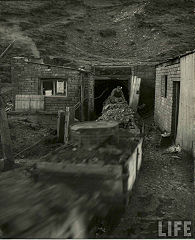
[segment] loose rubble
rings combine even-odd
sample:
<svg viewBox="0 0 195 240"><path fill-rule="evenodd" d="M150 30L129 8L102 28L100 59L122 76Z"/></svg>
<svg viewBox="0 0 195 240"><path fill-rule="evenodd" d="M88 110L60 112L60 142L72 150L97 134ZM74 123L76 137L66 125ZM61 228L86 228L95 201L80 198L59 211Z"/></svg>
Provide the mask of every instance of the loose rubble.
<svg viewBox="0 0 195 240"><path fill-rule="evenodd" d="M124 97L122 90L120 87L117 87L117 88L113 90L111 94L106 100L104 104L102 112L102 116L99 117L98 120L102 120L107 121L114 120L119 122L119 126L125 128L134 128L135 124L134 117L134 111L129 107L127 102Z"/></svg>
<svg viewBox="0 0 195 240"><path fill-rule="evenodd" d="M167 148L163 153L164 154L180 153L181 153L182 150L180 145L178 143L177 147L176 145L173 145Z"/></svg>

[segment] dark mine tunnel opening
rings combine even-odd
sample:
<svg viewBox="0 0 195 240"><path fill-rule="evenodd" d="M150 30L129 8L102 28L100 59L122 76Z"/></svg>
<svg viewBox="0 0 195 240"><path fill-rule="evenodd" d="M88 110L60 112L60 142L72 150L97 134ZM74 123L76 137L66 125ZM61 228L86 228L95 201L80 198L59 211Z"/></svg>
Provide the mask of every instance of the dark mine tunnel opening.
<svg viewBox="0 0 195 240"><path fill-rule="evenodd" d="M94 109L96 117L97 118L101 115L104 101L106 100L111 93L113 89L117 87L117 86L121 86L122 88L123 93L126 100L129 104L129 95L128 84L128 80L120 80L111 79L107 80L95 80L94 99Z"/></svg>

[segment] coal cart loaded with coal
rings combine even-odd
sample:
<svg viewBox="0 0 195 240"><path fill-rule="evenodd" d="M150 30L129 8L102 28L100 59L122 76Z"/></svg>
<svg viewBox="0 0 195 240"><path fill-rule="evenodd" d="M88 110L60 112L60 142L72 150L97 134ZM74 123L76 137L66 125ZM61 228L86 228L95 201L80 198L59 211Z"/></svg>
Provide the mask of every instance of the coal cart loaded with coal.
<svg viewBox="0 0 195 240"><path fill-rule="evenodd" d="M75 123L70 126L70 133L69 142L56 150L39 159L31 161L25 160L19 161L19 168L11 171L0 173L0 231L1 237L8 238L84 238L105 237L109 235L117 225L126 207L141 165L142 159L142 151L143 135L135 124L133 111L125 104L124 99L117 101L112 102L113 95L105 104L102 117L107 116L105 111L118 112L122 105L124 111L120 113L121 119L115 120L109 118L113 114L108 114L108 119L89 122ZM131 119L125 127L119 123L124 121L125 117Z"/></svg>
<svg viewBox="0 0 195 240"><path fill-rule="evenodd" d="M99 120L105 120L107 121L114 120L118 122L120 127L127 128L135 129L138 131L137 127L135 123L135 115L134 110L130 107L125 99L122 88L123 87L117 86L117 88L113 89L110 96L105 100L103 105L102 114L98 119Z"/></svg>

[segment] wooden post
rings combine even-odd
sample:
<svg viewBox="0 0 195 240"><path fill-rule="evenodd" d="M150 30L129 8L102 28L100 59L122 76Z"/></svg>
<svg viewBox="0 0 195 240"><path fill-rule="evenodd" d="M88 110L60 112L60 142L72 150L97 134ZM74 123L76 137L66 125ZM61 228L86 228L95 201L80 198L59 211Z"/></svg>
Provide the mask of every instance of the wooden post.
<svg viewBox="0 0 195 240"><path fill-rule="evenodd" d="M64 133L64 143L67 144L69 140L70 136L69 135L69 131L70 125L74 123L75 115L75 111L74 107L66 107L65 118Z"/></svg>
<svg viewBox="0 0 195 240"><path fill-rule="evenodd" d="M136 76L132 76L131 83L130 95L129 104L130 107L134 109L133 110L137 111L137 107L139 102L139 92L140 88L141 78L139 78Z"/></svg>
<svg viewBox="0 0 195 240"><path fill-rule="evenodd" d="M94 78L92 74L89 75L88 94L88 120L95 120L93 119L94 111Z"/></svg>
<svg viewBox="0 0 195 240"><path fill-rule="evenodd" d="M64 131L65 129L64 134L64 143L67 144L69 139L69 130L70 116L70 107L66 107L65 120L65 124Z"/></svg>
<svg viewBox="0 0 195 240"><path fill-rule="evenodd" d="M75 108L73 107L69 107L70 116L69 121L69 123L70 125L74 123L75 115Z"/></svg>
<svg viewBox="0 0 195 240"><path fill-rule="evenodd" d="M84 121L85 119L85 117L84 114L85 116L84 111L84 99L85 85L83 77L83 75L81 72L81 121Z"/></svg>
<svg viewBox="0 0 195 240"><path fill-rule="evenodd" d="M65 118L65 111L61 110L59 111L58 112L57 130L57 135L59 142L63 143L64 141L64 134Z"/></svg>
<svg viewBox="0 0 195 240"><path fill-rule="evenodd" d="M4 169L7 169L11 168L14 164L14 159L12 149L12 145L9 128L8 124L7 115L4 108L4 105L2 97L0 95L0 129L1 141L3 153L4 165Z"/></svg>
<svg viewBox="0 0 195 240"><path fill-rule="evenodd" d="M138 171L138 163L139 155L139 153L140 155L139 150L137 145L136 154L136 177L137 179Z"/></svg>

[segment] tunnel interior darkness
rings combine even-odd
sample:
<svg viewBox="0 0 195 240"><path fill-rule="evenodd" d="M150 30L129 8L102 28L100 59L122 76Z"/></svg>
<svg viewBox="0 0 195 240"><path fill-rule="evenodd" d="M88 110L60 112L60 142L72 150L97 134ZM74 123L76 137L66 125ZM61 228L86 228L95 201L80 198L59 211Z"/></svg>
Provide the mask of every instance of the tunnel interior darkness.
<svg viewBox="0 0 195 240"><path fill-rule="evenodd" d="M129 97L128 84L128 80L120 80L110 79L108 80L95 80L94 99L94 108L96 116L97 117L99 117L101 114L103 106L103 102L107 99L110 94L111 94L112 90L118 86L121 86L125 98L128 103L129 101Z"/></svg>

